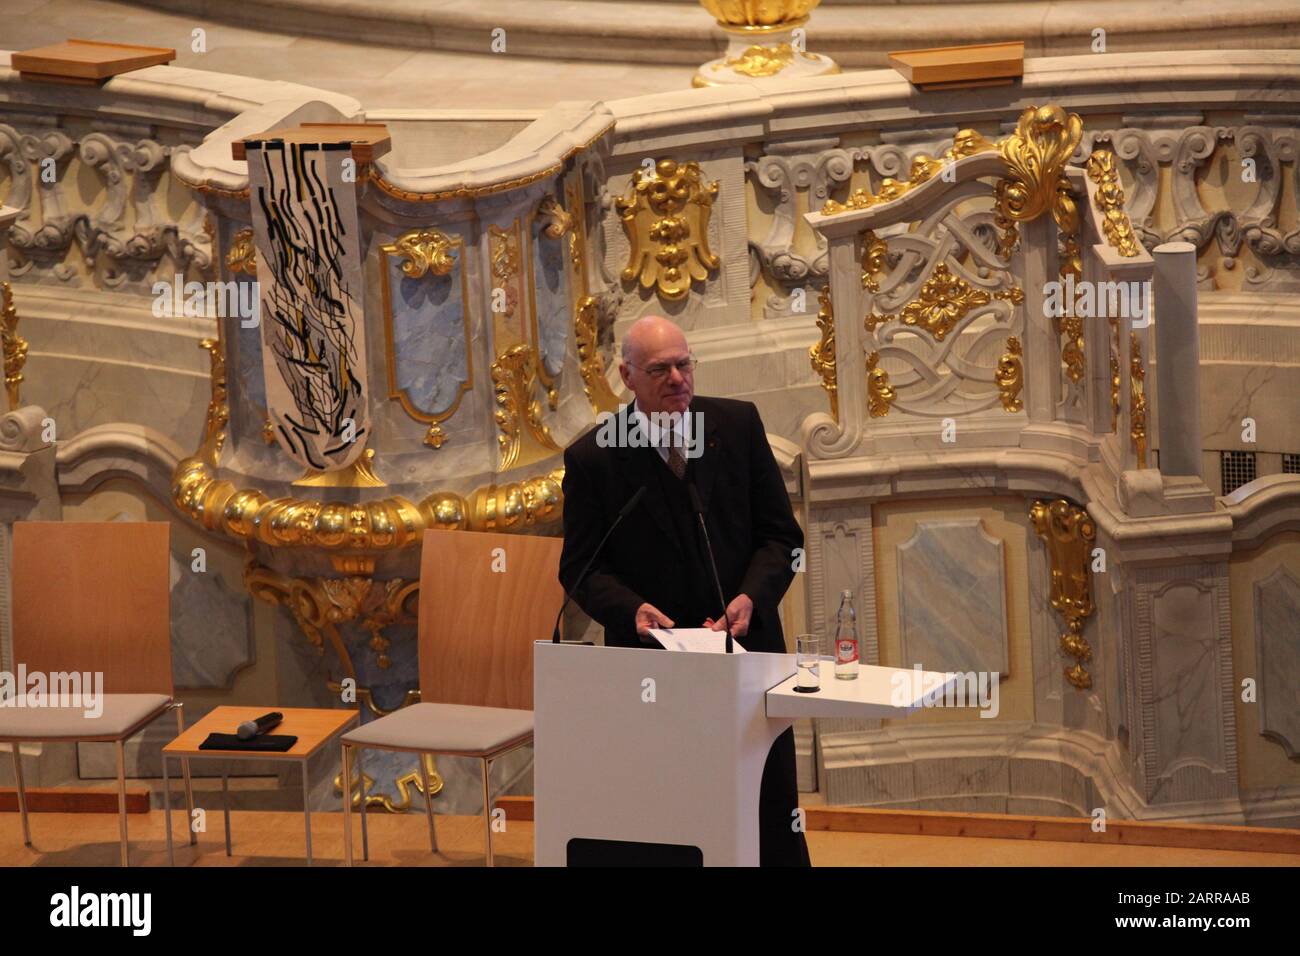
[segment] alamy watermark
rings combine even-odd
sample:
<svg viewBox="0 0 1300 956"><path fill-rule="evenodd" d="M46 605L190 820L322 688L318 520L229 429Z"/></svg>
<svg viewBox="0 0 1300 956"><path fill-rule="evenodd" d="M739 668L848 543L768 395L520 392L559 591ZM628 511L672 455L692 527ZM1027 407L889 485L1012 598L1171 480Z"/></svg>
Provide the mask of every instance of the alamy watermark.
<svg viewBox="0 0 1300 956"><path fill-rule="evenodd" d="M606 412L599 423L596 441L600 448L669 447L675 445L680 448L684 458L690 459L702 456L704 427L702 412L672 412L632 413L621 415Z"/></svg>
<svg viewBox="0 0 1300 956"><path fill-rule="evenodd" d="M910 707L918 704L923 707L945 707L950 708L979 707L981 718L996 718L1000 710L999 696L1000 676L999 672L959 672L945 673L924 671L919 663L911 671L899 670L891 676L891 705L897 707Z"/></svg>
<svg viewBox="0 0 1300 956"><path fill-rule="evenodd" d="M260 321L260 294L258 281L229 281L185 282L183 274L176 274L171 281L157 280L150 289L155 297L151 307L154 317L167 318L182 316L218 318L237 317L244 328L256 328Z"/></svg>
<svg viewBox="0 0 1300 956"><path fill-rule="evenodd" d="M54 672L28 671L25 664L19 663L17 673L0 670L0 708L81 708L86 718L93 719L103 714L103 690L104 676L102 672Z"/></svg>
<svg viewBox="0 0 1300 956"><path fill-rule="evenodd" d="M1046 317L1115 318L1130 318L1134 328L1145 328L1149 323L1151 296L1151 280L1111 281L1075 281L1072 273L1067 273L1064 280L1054 280L1044 284L1043 312Z"/></svg>

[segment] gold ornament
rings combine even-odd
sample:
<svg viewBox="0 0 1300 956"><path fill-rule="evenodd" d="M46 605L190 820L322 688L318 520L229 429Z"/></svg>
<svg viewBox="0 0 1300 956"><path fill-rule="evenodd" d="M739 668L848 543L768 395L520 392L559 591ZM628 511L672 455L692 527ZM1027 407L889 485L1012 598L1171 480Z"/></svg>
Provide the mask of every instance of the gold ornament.
<svg viewBox="0 0 1300 956"><path fill-rule="evenodd" d="M832 417L838 421L838 404L834 320L829 285L821 290L818 296L820 307L817 317L817 324L821 334L819 341L809 348L810 361L813 371L821 377L823 387L828 394Z"/></svg>
<svg viewBox="0 0 1300 956"><path fill-rule="evenodd" d="M861 280L863 288L873 292L879 292L879 276L886 266L886 259L888 251L888 245L886 241L877 237L873 231L867 229L862 236L863 251Z"/></svg>
<svg viewBox="0 0 1300 956"><path fill-rule="evenodd" d="M723 29L735 33L758 34L784 31L800 25L806 21L811 10L819 4L821 0L700 0L701 4L716 20Z"/></svg>
<svg viewBox="0 0 1300 956"><path fill-rule="evenodd" d="M1094 195L1095 206L1102 215L1102 227L1108 244L1124 257L1138 256L1140 247L1129 217L1124 208L1125 199L1118 171L1116 157L1111 150L1097 149L1089 157L1086 164L1087 175L1098 187Z"/></svg>
<svg viewBox="0 0 1300 956"><path fill-rule="evenodd" d="M1082 632L1086 618L1095 610L1091 595L1090 572L1091 553L1096 537L1095 525L1085 510L1064 499L1050 501L1036 500L1030 508L1031 522L1036 531L1045 541L1051 569L1051 605L1064 618L1067 628L1060 638L1062 652L1074 659L1074 665L1065 669L1065 676L1075 688L1085 689L1091 687L1091 678L1083 664L1091 660L1091 650Z"/></svg>
<svg viewBox="0 0 1300 956"><path fill-rule="evenodd" d="M256 254L252 228L245 228L236 233L232 240L231 246L226 257L226 263L229 271L233 274L242 273L256 277L257 273Z"/></svg>
<svg viewBox="0 0 1300 956"><path fill-rule="evenodd" d="M28 355L29 345L16 331L19 319L13 299L12 288L9 282L0 282L0 343L2 347L4 374L9 410L15 410L20 407L20 386L24 379L22 372Z"/></svg>
<svg viewBox="0 0 1300 956"><path fill-rule="evenodd" d="M1017 412L1023 409L1023 403L1019 396L1023 386L1023 349L1017 337L1011 335L1006 342L1007 350L1000 359L995 375L995 381L999 389L1002 406L1007 412Z"/></svg>
<svg viewBox="0 0 1300 956"><path fill-rule="evenodd" d="M906 304L899 315L870 313L864 322L868 332L898 317L906 325L924 329L938 341L942 341L971 309L985 305L996 299L1018 304L1024 300L1023 290L1015 286L992 293L972 286L959 276L953 274L943 262L936 265L931 275L922 286L916 299Z"/></svg>
<svg viewBox="0 0 1300 956"><path fill-rule="evenodd" d="M1145 373L1141 352L1141 345L1136 332L1131 332L1130 351L1130 363L1131 405L1130 414L1131 438L1139 469L1146 469L1146 405L1144 381Z"/></svg>
<svg viewBox="0 0 1300 956"><path fill-rule="evenodd" d="M449 275L456 265L456 253L462 241L458 238L453 240L438 229L420 229L407 232L391 243L381 246L382 251L391 255L402 256L401 269L406 278L418 279L428 274L443 276Z"/></svg>
<svg viewBox="0 0 1300 956"><path fill-rule="evenodd" d="M547 223L543 230L545 236L552 239L559 239L572 230L574 223L574 217L563 208L554 196L547 196L539 203L538 213Z"/></svg>
<svg viewBox="0 0 1300 956"><path fill-rule="evenodd" d="M653 174L639 168L633 175L627 195L615 201L629 244L629 259L620 277L626 282L639 281L642 288L657 287L658 294L668 300L683 299L689 291L693 280L704 281L720 264L720 259L711 252L708 241L708 227L713 202L719 191L719 182L704 183L699 162L692 161L681 164L666 159L658 161Z"/></svg>
<svg viewBox="0 0 1300 956"><path fill-rule="evenodd" d="M599 350L598 339L598 303L595 297L587 295L579 299L575 312L575 344L584 390L595 413L616 410L619 403L606 378L604 363Z"/></svg>
<svg viewBox="0 0 1300 956"><path fill-rule="evenodd" d="M198 344L210 354L210 382L211 394L206 419L204 435L198 454L212 466L216 466L226 438L225 429L229 419L229 407L227 403L227 384L224 345L220 337L214 339L204 339Z"/></svg>
<svg viewBox="0 0 1300 956"><path fill-rule="evenodd" d="M501 454L501 469L506 470L519 463L525 428L533 440L545 450L560 451L541 419L540 405L532 396L537 377L535 352L532 346L525 342L512 347L502 354L492 366L491 373L498 408L494 416L501 433L498 437Z"/></svg>
<svg viewBox="0 0 1300 956"><path fill-rule="evenodd" d="M878 351L873 351L867 356L866 364L868 383L868 408L870 416L874 418L886 416L889 412L890 404L896 398L894 389L890 386L888 374L884 369L878 367L879 357Z"/></svg>
<svg viewBox="0 0 1300 956"><path fill-rule="evenodd" d="M739 56L726 59L723 65L732 68L734 72L753 77L765 77L775 75L793 62L795 53L791 44L787 42L774 47L750 46Z"/></svg>

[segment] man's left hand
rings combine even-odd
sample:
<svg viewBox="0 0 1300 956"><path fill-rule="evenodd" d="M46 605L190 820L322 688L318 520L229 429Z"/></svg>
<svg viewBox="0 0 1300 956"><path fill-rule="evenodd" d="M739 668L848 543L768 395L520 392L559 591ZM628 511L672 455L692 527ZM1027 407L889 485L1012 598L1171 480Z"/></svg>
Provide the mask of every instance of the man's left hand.
<svg viewBox="0 0 1300 956"><path fill-rule="evenodd" d="M753 602L746 594L740 594L729 604L726 610L726 618L730 619L732 636L737 638L745 636L748 632L753 610ZM714 620L710 618L704 622L704 626L715 630L722 631L726 629L726 619Z"/></svg>

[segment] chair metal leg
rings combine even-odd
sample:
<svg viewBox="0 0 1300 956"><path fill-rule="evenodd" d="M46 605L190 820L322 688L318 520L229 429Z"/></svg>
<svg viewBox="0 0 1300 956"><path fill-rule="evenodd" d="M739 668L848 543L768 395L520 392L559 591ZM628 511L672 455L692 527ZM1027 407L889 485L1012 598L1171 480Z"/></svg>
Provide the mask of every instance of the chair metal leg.
<svg viewBox="0 0 1300 956"><path fill-rule="evenodd" d="M363 761L364 748L358 747L356 753L357 773L360 796L360 807L363 853L363 861L369 861L367 810L367 799Z"/></svg>
<svg viewBox="0 0 1300 956"><path fill-rule="evenodd" d="M128 840L128 824L127 819L125 769L124 740L117 740L116 745L118 785L119 818L121 861L121 867L129 867Z"/></svg>
<svg viewBox="0 0 1300 956"><path fill-rule="evenodd" d="M313 866L309 778L308 771L308 761L305 759L300 761L302 772L302 779L304 811L306 854L307 867Z"/></svg>
<svg viewBox="0 0 1300 956"><path fill-rule="evenodd" d="M343 797L345 865L349 867L353 866L352 820L351 807L352 800L351 785L351 748L345 741L341 746L341 774Z"/></svg>
<svg viewBox="0 0 1300 956"><path fill-rule="evenodd" d="M170 801L170 781L167 756L164 752L161 756L163 779L163 798L164 820L168 866L174 866L174 849Z"/></svg>
<svg viewBox="0 0 1300 956"><path fill-rule="evenodd" d="M430 777L424 753L417 755L422 778L431 851L436 854L438 850L432 801Z"/></svg>
<svg viewBox="0 0 1300 956"><path fill-rule="evenodd" d="M195 808L190 767L188 758L182 757L181 762L186 801L186 828L189 834L189 842L191 846L197 845L197 835L193 825ZM183 714L184 703L176 702L175 708L178 737L184 731Z"/></svg>
<svg viewBox="0 0 1300 956"><path fill-rule="evenodd" d="M32 845L29 822L26 804L24 784L20 753L20 743L14 740L11 744L16 783L17 800L20 813L24 845L30 848Z"/></svg>
<svg viewBox="0 0 1300 956"><path fill-rule="evenodd" d="M226 768L222 767L222 785L223 811L225 834L225 845L227 858L232 856L232 846L231 823L228 788L228 777Z"/></svg>
<svg viewBox="0 0 1300 956"><path fill-rule="evenodd" d="M490 768L490 761L482 758L482 772L485 833L486 857L486 867L494 867L493 857L491 807L489 780Z"/></svg>

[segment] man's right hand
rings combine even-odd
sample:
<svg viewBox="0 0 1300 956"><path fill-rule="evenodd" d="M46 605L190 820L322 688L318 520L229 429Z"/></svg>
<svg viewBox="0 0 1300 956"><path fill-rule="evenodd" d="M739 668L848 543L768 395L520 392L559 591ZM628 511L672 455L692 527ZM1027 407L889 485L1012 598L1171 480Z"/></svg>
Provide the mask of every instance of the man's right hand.
<svg viewBox="0 0 1300 956"><path fill-rule="evenodd" d="M650 637L649 632L651 628L670 628L674 626L673 621L652 605L644 602L637 610L635 616L635 622L638 635L644 639Z"/></svg>

